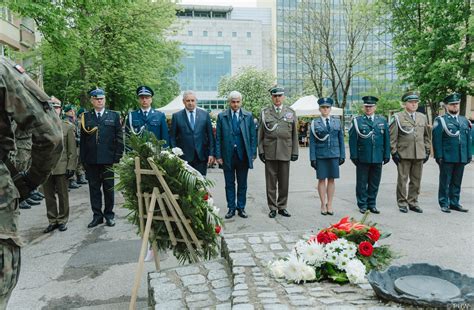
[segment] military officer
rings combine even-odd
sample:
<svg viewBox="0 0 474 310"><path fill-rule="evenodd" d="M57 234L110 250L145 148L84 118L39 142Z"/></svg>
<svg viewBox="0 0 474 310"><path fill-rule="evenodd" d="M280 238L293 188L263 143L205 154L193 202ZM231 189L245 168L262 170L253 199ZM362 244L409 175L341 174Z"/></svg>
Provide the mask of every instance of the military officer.
<svg viewBox="0 0 474 310"><path fill-rule="evenodd" d="M18 232L18 225L19 213L18 206L19 200L23 200L40 184L44 182L59 158L62 148L62 135L59 118L54 114L48 102L50 98L28 77L23 68L0 55L0 309L6 309L9 298L18 280L20 269L20 248L22 244ZM29 131L32 135L32 143L31 164L27 171L17 171L13 164L8 160L8 156L15 148L14 131L12 127L12 119L21 130Z"/></svg>
<svg viewBox="0 0 474 310"><path fill-rule="evenodd" d="M377 214L381 212L376 207L376 199L381 178L382 168L382 164L388 163L390 159L390 136L387 122L384 117L375 115L376 105L378 98L373 96L363 96L364 115L355 117L352 121L352 125L349 131L350 158L356 167L356 190L357 204L361 213L365 213L368 210L373 213Z"/></svg>
<svg viewBox="0 0 474 310"><path fill-rule="evenodd" d="M113 209L114 205L114 174L111 169L113 164L119 162L123 154L123 135L120 117L118 113L105 108L105 93L102 89L98 88L90 92L93 109L84 113L81 119L80 156L86 171L86 175L89 185L90 201L93 214L93 219L87 227L92 228L103 223L104 216L106 221L106 225L110 227L114 226L115 222ZM104 197L105 208L102 212L102 194Z"/></svg>
<svg viewBox="0 0 474 310"><path fill-rule="evenodd" d="M277 213L283 216L287 217L291 216L287 210L287 203L289 184L289 175L290 161L296 161L298 158L298 144L297 117L295 111L289 107L283 105L284 99L284 88L276 86L270 89L273 104L263 109L261 113L261 117L258 130L258 152L260 160L265 164L265 170L267 201L270 210L269 217L274 219Z"/></svg>
<svg viewBox="0 0 474 310"><path fill-rule="evenodd" d="M63 119L68 122L72 124L75 124L76 120L75 111L74 107L70 104L66 104L62 110L64 113ZM81 187L75 175L72 176L68 178L68 188L71 189L76 189ZM52 97L53 101L56 101L60 103L59 99L58 99L53 96ZM73 170L77 170L75 166Z"/></svg>
<svg viewBox="0 0 474 310"><path fill-rule="evenodd" d="M69 212L68 178L74 175L77 161L77 150L75 138L75 126L65 119L61 122L63 137L63 151L57 164L51 174L42 186L45 197L47 216L49 224L43 232L49 233L56 229L60 231L66 231L69 214ZM53 107L60 118L61 113L61 103L59 100L53 103ZM55 199L57 194L58 201Z"/></svg>
<svg viewBox="0 0 474 310"><path fill-rule="evenodd" d="M397 202L400 212L407 213L409 209L417 213L423 212L418 203L418 199L423 168L423 164L427 162L429 158L431 146L431 131L428 125L427 117L420 112L416 112L418 108L419 98L417 93L411 91L404 94L401 99L405 111L395 113L390 124L390 139L392 159L397 166L398 173L396 194ZM407 190L407 182L408 184L408 193Z"/></svg>
<svg viewBox="0 0 474 310"><path fill-rule="evenodd" d="M86 184L88 183L85 177L85 172L84 168L80 159L79 152L77 158L77 163L75 171L76 173L76 183L81 185ZM76 143L78 153L79 151L80 140L81 120L82 116L85 110L82 107L78 109L74 125L75 125Z"/></svg>
<svg viewBox="0 0 474 310"><path fill-rule="evenodd" d="M469 212L459 203L463 174L465 165L471 162L472 158L472 148L471 123L463 116L459 114L460 94L454 93L447 96L443 101L446 110L446 114L435 119L432 132L433 140L434 157L440 169L438 196L438 201L442 212L449 213L453 210L463 212Z"/></svg>
<svg viewBox="0 0 474 310"><path fill-rule="evenodd" d="M169 145L169 137L165 114L152 108L152 103L154 92L149 86L139 86L136 91L136 93L139 98L140 108L134 111L130 112L126 121L126 130L127 134L141 135L145 131L153 133L157 139L165 141L165 146Z"/></svg>

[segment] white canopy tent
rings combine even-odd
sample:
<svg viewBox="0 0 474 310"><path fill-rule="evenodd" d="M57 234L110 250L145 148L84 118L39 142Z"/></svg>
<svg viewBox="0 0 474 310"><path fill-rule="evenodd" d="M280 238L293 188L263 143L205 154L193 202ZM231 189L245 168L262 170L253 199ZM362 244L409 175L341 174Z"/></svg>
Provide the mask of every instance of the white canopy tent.
<svg viewBox="0 0 474 310"><path fill-rule="evenodd" d="M318 98L313 95L305 96L298 99L291 107L291 108L295 110L297 116L320 116L319 106L317 102ZM332 115L337 115L342 116L343 112L343 109L335 107L332 107L331 112Z"/></svg>
<svg viewBox="0 0 474 310"><path fill-rule="evenodd" d="M172 114L181 110L184 108L182 95L179 95L170 102L170 103L163 107L156 109L158 110L164 113L165 113L166 116L171 116Z"/></svg>

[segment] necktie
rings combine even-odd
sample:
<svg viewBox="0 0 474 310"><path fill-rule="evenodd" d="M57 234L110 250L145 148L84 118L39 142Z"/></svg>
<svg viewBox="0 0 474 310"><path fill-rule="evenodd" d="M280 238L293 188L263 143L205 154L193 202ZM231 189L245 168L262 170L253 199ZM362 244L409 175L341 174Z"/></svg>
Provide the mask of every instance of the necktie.
<svg viewBox="0 0 474 310"><path fill-rule="evenodd" d="M329 118L326 118L326 125L328 132L330 129Z"/></svg>
<svg viewBox="0 0 474 310"><path fill-rule="evenodd" d="M374 121L373 120L371 116L367 116L367 118L370 124Z"/></svg>
<svg viewBox="0 0 474 310"><path fill-rule="evenodd" d="M145 118L147 117L148 111L144 111L143 113Z"/></svg>
<svg viewBox="0 0 474 310"><path fill-rule="evenodd" d="M191 129L194 130L195 122L194 115L194 111L190 111L190 121Z"/></svg>
<svg viewBox="0 0 474 310"><path fill-rule="evenodd" d="M233 112L232 121L233 131L236 132L238 131L238 122L237 113L235 112Z"/></svg>
<svg viewBox="0 0 474 310"><path fill-rule="evenodd" d="M101 112L97 113L97 118L100 123L101 117L101 113L99 113Z"/></svg>
<svg viewBox="0 0 474 310"><path fill-rule="evenodd" d="M276 109L277 114L279 115L281 111L281 109L282 108L278 107Z"/></svg>
<svg viewBox="0 0 474 310"><path fill-rule="evenodd" d="M411 114L411 118L412 118L414 122L415 120L415 114L413 114L415 113Z"/></svg>

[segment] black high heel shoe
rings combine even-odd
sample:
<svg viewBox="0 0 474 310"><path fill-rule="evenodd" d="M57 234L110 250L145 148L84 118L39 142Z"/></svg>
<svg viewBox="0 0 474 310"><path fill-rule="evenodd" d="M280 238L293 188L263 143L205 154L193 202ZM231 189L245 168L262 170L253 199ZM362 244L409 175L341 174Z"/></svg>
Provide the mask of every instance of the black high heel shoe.
<svg viewBox="0 0 474 310"><path fill-rule="evenodd" d="M327 211L327 215L333 216L334 214L334 212L332 211ZM327 203L326 205L326 210L327 208Z"/></svg>

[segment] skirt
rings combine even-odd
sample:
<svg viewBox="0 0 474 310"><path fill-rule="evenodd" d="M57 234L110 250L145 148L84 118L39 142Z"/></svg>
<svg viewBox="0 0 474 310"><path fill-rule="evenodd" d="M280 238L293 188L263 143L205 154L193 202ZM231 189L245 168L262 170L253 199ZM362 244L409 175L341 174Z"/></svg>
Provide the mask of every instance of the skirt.
<svg viewBox="0 0 474 310"><path fill-rule="evenodd" d="M339 178L339 158L328 158L326 159L316 159L317 163L316 178L319 180L328 179L335 179Z"/></svg>

